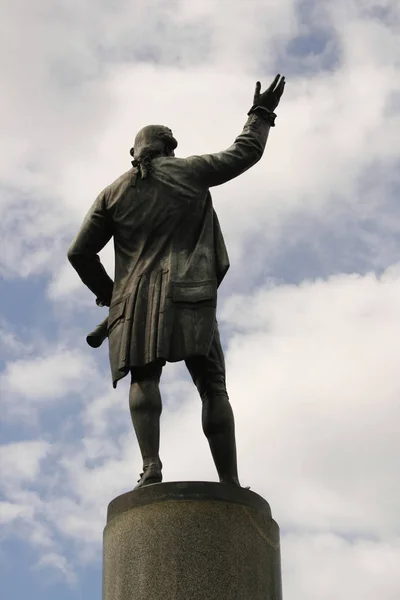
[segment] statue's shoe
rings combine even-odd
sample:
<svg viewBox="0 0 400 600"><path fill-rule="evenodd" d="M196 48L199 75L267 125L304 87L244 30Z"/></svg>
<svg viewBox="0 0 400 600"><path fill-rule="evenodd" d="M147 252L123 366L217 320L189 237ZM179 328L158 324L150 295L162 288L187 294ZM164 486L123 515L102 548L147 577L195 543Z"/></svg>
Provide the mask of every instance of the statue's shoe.
<svg viewBox="0 0 400 600"><path fill-rule="evenodd" d="M228 476L230 477L224 477L220 478L220 483L227 484L235 485L239 487L241 487L239 481L237 477L232 477Z"/></svg>
<svg viewBox="0 0 400 600"><path fill-rule="evenodd" d="M162 482L162 476L161 467L158 465L149 465L149 467L145 469L144 473L141 473L137 484L134 489L138 489L145 486L153 484Z"/></svg>
<svg viewBox="0 0 400 600"><path fill-rule="evenodd" d="M250 490L250 486L248 486L244 487L240 485L239 480L235 477L231 478L222 478L220 481L220 483L224 484L233 485L239 487L240 487L243 489Z"/></svg>

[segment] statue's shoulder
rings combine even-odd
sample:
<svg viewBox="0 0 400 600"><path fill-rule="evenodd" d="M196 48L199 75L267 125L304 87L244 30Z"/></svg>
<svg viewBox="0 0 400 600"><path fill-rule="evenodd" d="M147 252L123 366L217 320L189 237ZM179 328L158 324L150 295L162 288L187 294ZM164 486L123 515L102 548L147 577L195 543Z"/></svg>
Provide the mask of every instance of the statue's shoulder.
<svg viewBox="0 0 400 600"><path fill-rule="evenodd" d="M112 182L108 187L111 190L117 188L127 182L130 183L130 181L133 175L136 171L135 167L131 167L128 171L125 172Z"/></svg>
<svg viewBox="0 0 400 600"><path fill-rule="evenodd" d="M121 175L115 180L106 187L104 191L106 199L110 203L115 202L124 192L131 184L132 178L136 169L132 168L125 172Z"/></svg>

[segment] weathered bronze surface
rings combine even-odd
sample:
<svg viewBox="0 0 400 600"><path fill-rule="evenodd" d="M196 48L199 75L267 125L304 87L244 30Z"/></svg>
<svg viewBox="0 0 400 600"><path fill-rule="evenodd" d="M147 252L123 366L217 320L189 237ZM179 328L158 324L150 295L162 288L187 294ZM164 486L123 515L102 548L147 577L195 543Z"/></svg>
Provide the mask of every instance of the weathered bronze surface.
<svg viewBox="0 0 400 600"><path fill-rule="evenodd" d="M216 320L217 290L229 267L228 255L209 189L235 178L256 164L262 157L270 129L274 124L276 108L284 91L285 79L278 75L267 90L261 94L261 86L257 82L253 103L243 130L231 147L220 153L182 158L175 158L177 143L170 129L160 125L150 125L138 132L132 151L132 167L102 191L92 206L68 251L68 258L84 283L95 294L97 304L109 307L109 316L86 338L91 347L97 347L108 337L113 386L126 375L131 374L130 411L143 459L143 471L137 487L162 481L162 466L159 456L159 425L161 410L159 381L164 363L184 360L202 399L203 406L202 423L221 482L239 485L237 470L234 419L225 384L225 365ZM115 250L115 281L111 280L97 255L112 237Z"/></svg>

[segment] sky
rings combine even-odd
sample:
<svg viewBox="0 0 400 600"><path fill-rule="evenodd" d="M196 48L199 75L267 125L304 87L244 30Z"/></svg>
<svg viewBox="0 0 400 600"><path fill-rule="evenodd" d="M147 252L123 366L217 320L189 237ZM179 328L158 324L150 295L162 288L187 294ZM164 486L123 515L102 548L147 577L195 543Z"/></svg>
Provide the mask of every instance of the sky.
<svg viewBox="0 0 400 600"><path fill-rule="evenodd" d="M266 88L278 72L287 76L287 85L262 160L244 175L211 191L231 259L231 268L220 289L218 316L227 366L227 384L236 419L240 481L267 499L281 531L284 600L400 600L400 407L400 202L400 0L135 0L36 0L13 0L0 6L0 133L0 261L1 525L0 567L6 600L93 600L100 598L102 534L108 501L132 488L142 467L128 412L128 380L112 390L106 345L95 351L86 345L85 336L105 315L68 263L65 252L91 204L102 189L130 167L129 150L138 129L153 122L170 126L179 143L177 156L215 152L229 147L245 123L257 80ZM162 380L163 410L161 448L165 480L218 480L200 422L201 404L183 364L166 366ZM110 275L114 271L112 246L100 253Z"/></svg>

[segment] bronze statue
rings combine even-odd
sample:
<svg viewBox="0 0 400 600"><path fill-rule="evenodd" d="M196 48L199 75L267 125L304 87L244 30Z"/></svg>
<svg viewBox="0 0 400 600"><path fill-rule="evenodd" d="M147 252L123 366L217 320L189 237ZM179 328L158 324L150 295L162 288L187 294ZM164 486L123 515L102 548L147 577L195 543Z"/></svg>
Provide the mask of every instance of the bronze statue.
<svg viewBox="0 0 400 600"><path fill-rule="evenodd" d="M126 375L131 373L130 412L143 460L143 470L137 487L162 481L162 465L159 455L159 426L162 407L158 384L164 363L184 360L202 399L202 423L221 482L238 485L234 419L225 384L225 364L216 321L217 290L229 267L229 259L209 189L237 177L258 162L262 157L270 128L274 126L275 110L284 91L285 79L277 75L270 87L261 94L261 85L257 81L253 104L243 130L229 149L215 154L175 158L177 142L169 128L158 125L145 126L137 135L132 150L132 168L103 190L94 203L69 249L68 258L84 283L95 295L97 304L109 307L108 317L86 340L95 348L108 336L113 386ZM111 281L97 255L113 236L115 252L115 281Z"/></svg>

